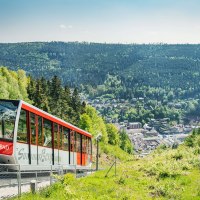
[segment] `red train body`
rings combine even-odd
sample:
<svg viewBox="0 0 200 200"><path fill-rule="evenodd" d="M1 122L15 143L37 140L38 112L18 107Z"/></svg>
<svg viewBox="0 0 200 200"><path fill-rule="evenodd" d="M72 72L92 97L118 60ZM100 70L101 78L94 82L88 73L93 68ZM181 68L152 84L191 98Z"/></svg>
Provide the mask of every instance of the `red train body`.
<svg viewBox="0 0 200 200"><path fill-rule="evenodd" d="M74 167L82 169L91 168L92 159L92 145L91 134L77 127L43 111L21 100L0 100L0 163L11 164L19 164L25 170L33 170L33 168L40 170L45 169L49 167L61 165L66 169Z"/></svg>

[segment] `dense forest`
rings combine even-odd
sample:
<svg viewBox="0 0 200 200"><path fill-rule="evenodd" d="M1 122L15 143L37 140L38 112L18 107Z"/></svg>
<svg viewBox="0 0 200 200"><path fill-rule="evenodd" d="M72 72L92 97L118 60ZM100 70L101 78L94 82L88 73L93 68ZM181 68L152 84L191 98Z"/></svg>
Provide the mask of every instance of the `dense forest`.
<svg viewBox="0 0 200 200"><path fill-rule="evenodd" d="M130 44L111 44L83 43L73 42L69 43L59 42L52 42L48 43L42 42L37 42L33 43L0 44L0 65L6 66L13 70L22 69L34 78L39 78L44 77L49 80L56 75L61 79L62 84L73 88L78 87L79 91L83 92L88 95L86 99L98 99L102 102L117 100L128 100L129 103L128 108L118 109L107 106L98 110L102 115L115 121L115 119L122 121L127 119L131 121L139 121L143 123L147 122L152 118L162 118L166 117L177 123L181 121L188 123L192 118L198 120L200 105L199 101L200 95L200 45L182 44L183 45L153 44L144 45Z"/></svg>
<svg viewBox="0 0 200 200"><path fill-rule="evenodd" d="M187 44L183 45L152 44L146 45L138 45L134 44L130 45L116 44L79 43L73 43L53 42L49 43L40 42L36 43L27 43L5 44L0 44L0 65L7 66L11 69L15 70L18 68L23 69L34 77L43 76L50 79L53 75L59 75L61 78L64 84L73 85L87 84L94 85L99 85L103 84L108 74L117 75L125 86L139 86L147 85L151 87L172 88L179 88L182 90L186 90L189 92L177 92L177 95L184 96L196 93L199 85L200 60L200 45L191 45Z"/></svg>

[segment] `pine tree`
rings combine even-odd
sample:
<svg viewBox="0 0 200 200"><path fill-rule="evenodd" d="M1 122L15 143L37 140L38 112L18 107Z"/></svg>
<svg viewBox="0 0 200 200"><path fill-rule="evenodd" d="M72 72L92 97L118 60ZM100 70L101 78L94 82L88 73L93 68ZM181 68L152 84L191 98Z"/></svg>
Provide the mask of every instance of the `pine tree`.
<svg viewBox="0 0 200 200"><path fill-rule="evenodd" d="M34 101L34 105L37 107L42 109L42 97L43 99L42 90L41 81L42 80L38 79L36 81L35 89L35 93L31 96L33 96L32 100Z"/></svg>
<svg viewBox="0 0 200 200"><path fill-rule="evenodd" d="M29 83L27 89L28 97L29 99L34 101L34 97L36 90L36 81L30 76L27 78L29 79Z"/></svg>
<svg viewBox="0 0 200 200"><path fill-rule="evenodd" d="M65 88L61 90L61 115L60 117L65 120L68 121L70 120L70 116L69 115L71 100L70 91L69 87L65 86Z"/></svg>
<svg viewBox="0 0 200 200"><path fill-rule="evenodd" d="M51 81L50 84L49 93L50 97L49 102L50 109L52 114L58 116L58 117L60 116L62 111L60 110L62 110L61 105L61 100L62 102L61 98L62 88L60 79L56 76L54 76Z"/></svg>
<svg viewBox="0 0 200 200"><path fill-rule="evenodd" d="M73 110L72 114L75 116L73 116L75 119L76 124L77 124L80 118L80 114L82 113L82 108L81 101L79 95L78 90L79 89L75 88L72 95L71 100L72 98L71 105L71 106Z"/></svg>

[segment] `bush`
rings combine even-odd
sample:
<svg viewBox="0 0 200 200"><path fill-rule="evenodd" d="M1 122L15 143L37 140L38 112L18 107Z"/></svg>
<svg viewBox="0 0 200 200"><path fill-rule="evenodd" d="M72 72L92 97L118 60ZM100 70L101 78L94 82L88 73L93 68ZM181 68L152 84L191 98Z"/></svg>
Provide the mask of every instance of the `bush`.
<svg viewBox="0 0 200 200"><path fill-rule="evenodd" d="M179 144L176 142L174 144L173 142L172 149L177 149Z"/></svg>
<svg viewBox="0 0 200 200"><path fill-rule="evenodd" d="M51 196L53 192L60 190L62 188L63 188L62 184L59 183L61 182L58 182L54 183L55 184L49 186L45 188L40 190L39 192L41 196L47 198Z"/></svg>
<svg viewBox="0 0 200 200"><path fill-rule="evenodd" d="M118 184L122 185L125 184L125 178L124 177L120 177L118 181Z"/></svg>
<svg viewBox="0 0 200 200"><path fill-rule="evenodd" d="M165 178L170 177L170 173L166 171L161 171L158 176L160 178Z"/></svg>
<svg viewBox="0 0 200 200"><path fill-rule="evenodd" d="M74 174L68 173L67 175L66 173L63 177L62 183L65 185L69 185L70 184L74 181L75 181L75 177Z"/></svg>
<svg viewBox="0 0 200 200"><path fill-rule="evenodd" d="M186 138L185 141L185 145L189 147L193 147L194 145L193 137L191 136L190 136Z"/></svg>
<svg viewBox="0 0 200 200"><path fill-rule="evenodd" d="M200 153L200 147L196 147L194 150L194 154L197 155L199 155Z"/></svg>
<svg viewBox="0 0 200 200"><path fill-rule="evenodd" d="M183 156L179 151L173 155L172 154L172 158L174 158L176 160L180 160L184 157Z"/></svg>
<svg viewBox="0 0 200 200"><path fill-rule="evenodd" d="M162 145L158 146L158 149L162 149L163 150L167 149L167 148L166 144L160 144Z"/></svg>

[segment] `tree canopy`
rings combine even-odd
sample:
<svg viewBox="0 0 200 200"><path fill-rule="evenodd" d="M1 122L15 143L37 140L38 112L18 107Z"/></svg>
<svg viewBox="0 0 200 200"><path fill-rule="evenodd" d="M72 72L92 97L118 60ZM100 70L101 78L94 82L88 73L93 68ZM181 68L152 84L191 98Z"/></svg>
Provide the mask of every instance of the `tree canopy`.
<svg viewBox="0 0 200 200"><path fill-rule="evenodd" d="M5 67L0 67L0 98L3 99L23 99L26 101L30 102L27 92L27 88L29 81L29 80L26 76L24 71L23 70L13 71L9 70Z"/></svg>

